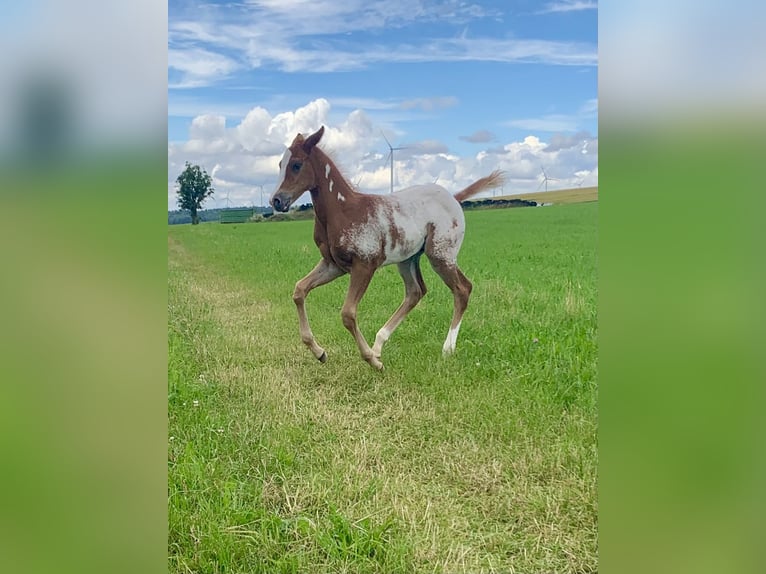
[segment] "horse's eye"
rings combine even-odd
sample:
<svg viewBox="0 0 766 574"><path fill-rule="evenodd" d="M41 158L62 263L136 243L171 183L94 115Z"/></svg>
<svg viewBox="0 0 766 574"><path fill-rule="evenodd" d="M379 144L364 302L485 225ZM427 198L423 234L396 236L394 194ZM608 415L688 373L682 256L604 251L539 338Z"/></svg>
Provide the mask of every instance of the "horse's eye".
<svg viewBox="0 0 766 574"><path fill-rule="evenodd" d="M301 168L301 164L299 163L293 163L291 167L291 168L294 174L299 172Z"/></svg>

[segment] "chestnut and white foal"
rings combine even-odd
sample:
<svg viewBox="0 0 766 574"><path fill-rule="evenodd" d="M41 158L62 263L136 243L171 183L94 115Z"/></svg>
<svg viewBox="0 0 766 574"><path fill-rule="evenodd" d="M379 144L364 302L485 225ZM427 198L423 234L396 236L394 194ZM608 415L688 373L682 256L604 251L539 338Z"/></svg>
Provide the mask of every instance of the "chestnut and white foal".
<svg viewBox="0 0 766 574"><path fill-rule="evenodd" d="M305 308L305 299L309 291L350 272L350 286L341 312L343 324L353 335L363 358L375 368L382 369L381 348L397 327L427 292L419 265L420 256L425 253L435 271L454 294L454 314L443 348L444 355L454 352L462 318L473 286L457 266L457 257L465 232L464 214L459 202L484 190L502 186L503 174L498 171L478 180L453 196L444 188L435 184L413 186L387 196L369 195L356 192L342 175L330 157L317 146L324 132L323 126L307 138L297 135L279 163L279 183L270 200L274 210L284 212L307 190L311 193L315 214L314 240L322 257L313 270L296 284L293 296L297 309L302 340L322 363L327 360L327 353L316 342L310 328ZM356 324L357 307L377 268L396 263L405 285L405 300L378 333L371 349Z"/></svg>

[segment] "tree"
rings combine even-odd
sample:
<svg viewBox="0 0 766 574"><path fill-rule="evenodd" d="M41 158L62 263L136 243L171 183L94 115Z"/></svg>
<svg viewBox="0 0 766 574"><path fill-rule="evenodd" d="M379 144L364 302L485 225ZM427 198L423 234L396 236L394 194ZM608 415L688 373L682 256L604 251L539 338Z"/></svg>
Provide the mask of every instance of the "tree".
<svg viewBox="0 0 766 574"><path fill-rule="evenodd" d="M213 195L212 178L205 170L196 165L192 165L187 162L184 171L176 178L177 186L178 204L181 209L189 211L194 225L199 223L199 217L197 212L201 209L202 204L206 198Z"/></svg>

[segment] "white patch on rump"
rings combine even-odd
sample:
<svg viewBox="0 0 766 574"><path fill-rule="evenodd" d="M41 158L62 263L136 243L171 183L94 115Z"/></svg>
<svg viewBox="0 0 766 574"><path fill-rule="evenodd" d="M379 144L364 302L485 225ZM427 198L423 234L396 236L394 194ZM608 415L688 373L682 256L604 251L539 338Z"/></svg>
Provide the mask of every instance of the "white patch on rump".
<svg viewBox="0 0 766 574"><path fill-rule="evenodd" d="M327 180L329 178L329 174L331 170L330 164L328 162L325 167L325 174Z"/></svg>

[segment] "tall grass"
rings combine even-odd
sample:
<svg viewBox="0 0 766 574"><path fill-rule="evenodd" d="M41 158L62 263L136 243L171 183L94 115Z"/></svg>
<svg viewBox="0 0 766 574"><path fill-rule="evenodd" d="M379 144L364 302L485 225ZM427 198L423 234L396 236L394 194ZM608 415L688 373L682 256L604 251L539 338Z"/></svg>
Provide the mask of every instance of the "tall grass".
<svg viewBox="0 0 766 574"><path fill-rule="evenodd" d="M176 226L169 229L169 563L172 572L596 572L596 204L467 212L467 234L459 264L475 286L454 356L442 360L441 349L452 313L452 295L423 259L423 271L429 292L383 348L384 372L376 372L363 362L339 315L348 282L347 276L312 292L306 304L314 333L330 359L321 365L301 343L291 294L294 285L320 258L312 240L312 222L263 224ZM394 267L379 270L359 308L359 323L369 341L400 303L404 290Z"/></svg>

